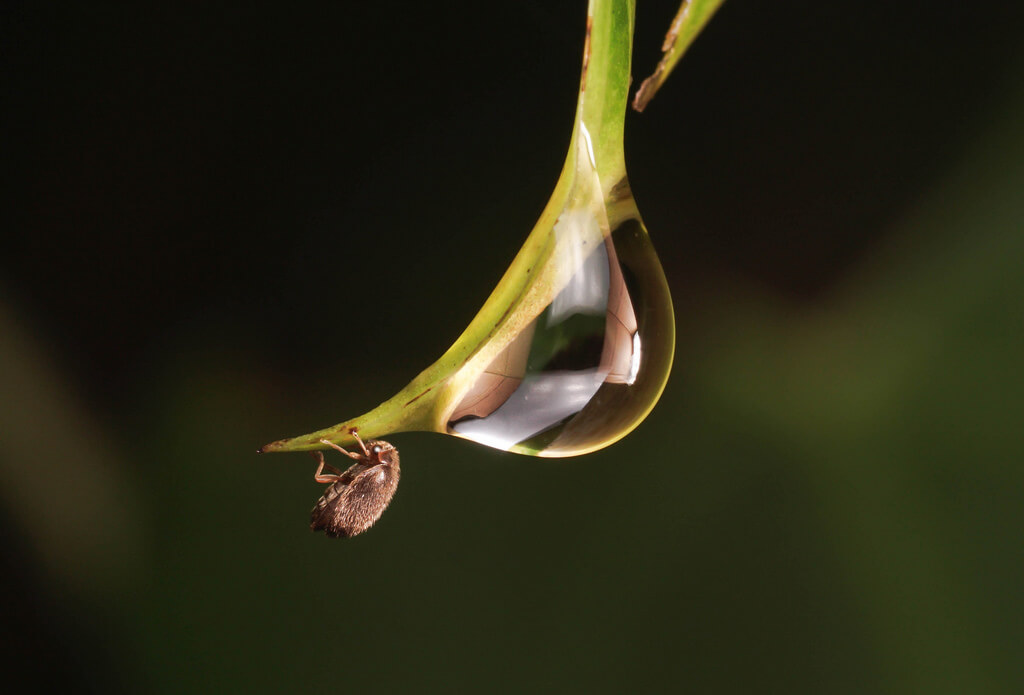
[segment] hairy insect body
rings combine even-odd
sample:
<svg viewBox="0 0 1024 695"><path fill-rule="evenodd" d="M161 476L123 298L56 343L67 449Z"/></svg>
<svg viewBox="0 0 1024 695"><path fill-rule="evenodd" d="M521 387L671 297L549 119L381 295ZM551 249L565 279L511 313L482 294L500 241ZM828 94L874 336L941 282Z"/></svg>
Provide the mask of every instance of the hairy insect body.
<svg viewBox="0 0 1024 695"><path fill-rule="evenodd" d="M375 440L360 445L363 455L344 452L358 461L338 476L326 476L316 475L317 480L331 483L314 507L311 513L311 528L315 531L322 530L330 537L352 537L370 528L381 516L395 494L400 478L399 456L397 449L387 442ZM323 468L323 456L317 452L314 456L318 457Z"/></svg>

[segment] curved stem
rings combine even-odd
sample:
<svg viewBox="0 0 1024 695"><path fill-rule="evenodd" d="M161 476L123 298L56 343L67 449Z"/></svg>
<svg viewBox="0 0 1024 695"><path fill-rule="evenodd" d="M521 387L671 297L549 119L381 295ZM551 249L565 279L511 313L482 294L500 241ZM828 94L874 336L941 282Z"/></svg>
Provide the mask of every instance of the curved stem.
<svg viewBox="0 0 1024 695"><path fill-rule="evenodd" d="M325 448L321 438L342 446L354 444L353 429L366 439L403 431L445 431L446 417L480 373L550 302L560 289L558 269L550 262L558 244L553 231L561 214L571 205L592 205L615 200L624 180L623 128L629 84L635 0L590 0L584 58L572 140L563 170L549 201L530 236L476 317L443 356L393 397L364 415L306 435L276 441L261 447L260 452L299 451Z"/></svg>

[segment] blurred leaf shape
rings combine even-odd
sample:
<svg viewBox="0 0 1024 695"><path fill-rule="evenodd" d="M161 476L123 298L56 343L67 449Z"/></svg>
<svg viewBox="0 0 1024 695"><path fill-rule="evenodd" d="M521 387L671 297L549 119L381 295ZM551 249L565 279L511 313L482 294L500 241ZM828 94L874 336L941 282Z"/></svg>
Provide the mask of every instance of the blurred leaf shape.
<svg viewBox="0 0 1024 695"><path fill-rule="evenodd" d="M93 417L76 397L43 348L16 314L0 301L0 381L5 387L0 419L0 494L6 507L38 553L49 579L64 588L87 593L103 593L121 588L137 570L142 546L139 492L125 474L125 468L99 419Z"/></svg>

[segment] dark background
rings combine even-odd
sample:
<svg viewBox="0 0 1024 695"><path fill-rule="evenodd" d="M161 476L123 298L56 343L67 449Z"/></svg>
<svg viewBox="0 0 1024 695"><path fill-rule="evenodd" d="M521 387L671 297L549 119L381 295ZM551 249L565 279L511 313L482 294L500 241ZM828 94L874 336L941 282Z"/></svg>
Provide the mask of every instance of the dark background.
<svg viewBox="0 0 1024 695"><path fill-rule="evenodd" d="M33 692L62 687L108 692L472 691L481 692L1019 692L1023 685L1024 359L1024 15L1015 3L892 2L883 6L729 0L646 112L627 117L627 155L633 189L674 291L679 334L675 371L660 405L632 436L599 453L562 462L513 456L435 434L397 434L405 480L392 508L366 537L339 543L307 531L308 512L320 491L306 455L254 456L258 444L339 422L382 402L440 354L469 322L532 227L559 175L572 123L586 6L579 2L242 4L238 6L5 3L2 9L4 252L0 260L0 587L3 672L30 676ZM639 0L633 83L653 69L674 2Z"/></svg>

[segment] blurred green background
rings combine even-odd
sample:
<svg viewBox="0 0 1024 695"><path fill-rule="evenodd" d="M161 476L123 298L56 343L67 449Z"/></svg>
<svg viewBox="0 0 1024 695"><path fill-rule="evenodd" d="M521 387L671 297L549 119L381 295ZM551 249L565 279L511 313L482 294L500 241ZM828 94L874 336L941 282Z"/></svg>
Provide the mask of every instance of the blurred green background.
<svg viewBox="0 0 1024 695"><path fill-rule="evenodd" d="M5 252L0 260L0 641L4 674L31 677L29 691L176 692L557 692L1017 693L1024 687L1024 558L1019 537L1024 515L1024 13L1013 3L893 2L882 7L729 0L645 114L627 119L627 153L634 191L673 288L679 327L676 368L660 405L632 436L597 454L559 462L513 456L440 435L398 434L404 480L392 507L369 534L343 543L308 532L308 512L320 492L307 455L255 456L257 445L350 418L388 397L448 347L483 302L538 216L559 172L572 121L586 2L246 5L239 7L5 3L0 21L4 85ZM675 2L639 0L634 78L653 69Z"/></svg>

